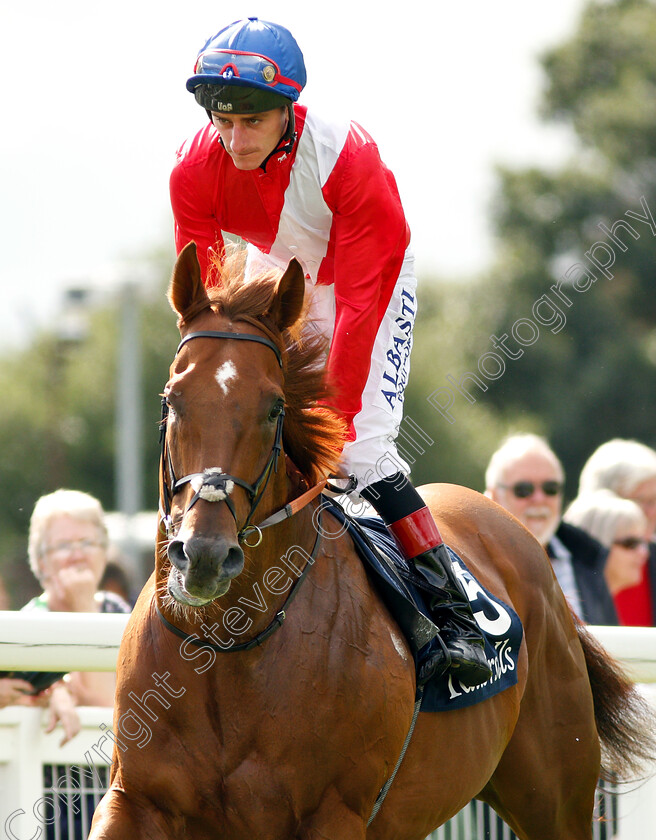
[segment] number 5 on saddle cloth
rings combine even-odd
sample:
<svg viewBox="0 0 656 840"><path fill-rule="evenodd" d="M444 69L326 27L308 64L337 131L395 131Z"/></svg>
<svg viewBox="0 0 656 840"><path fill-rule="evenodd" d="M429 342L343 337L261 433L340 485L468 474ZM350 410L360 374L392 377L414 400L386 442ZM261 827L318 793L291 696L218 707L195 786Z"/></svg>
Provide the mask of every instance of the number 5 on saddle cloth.
<svg viewBox="0 0 656 840"><path fill-rule="evenodd" d="M379 594L403 631L414 658L419 682L423 663L429 659L440 645L439 630L431 619L424 595L431 596L427 584L414 576L381 519L377 517L352 518L334 499L322 496L323 508L333 514L349 533ZM492 678L479 686L465 687L452 675L436 675L425 685L421 712L434 712L466 707L494 696L517 682L517 660L523 633L522 623L514 610L483 587L472 574L458 555L448 546L452 561L470 601L475 618L485 639L485 650L492 672Z"/></svg>

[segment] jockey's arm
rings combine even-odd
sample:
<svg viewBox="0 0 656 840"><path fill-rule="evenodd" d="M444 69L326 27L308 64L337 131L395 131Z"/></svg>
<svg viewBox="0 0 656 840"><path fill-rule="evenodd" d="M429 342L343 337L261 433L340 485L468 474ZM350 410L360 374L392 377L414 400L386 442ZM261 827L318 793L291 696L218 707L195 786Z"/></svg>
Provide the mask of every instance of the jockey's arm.
<svg viewBox="0 0 656 840"><path fill-rule="evenodd" d="M202 278L206 281L208 273L208 267L213 254L221 255L224 245L221 229L210 209L212 205L209 196L202 194L201 181L190 177L186 169L178 166L173 169L170 180L170 194L175 224L175 240L176 252L179 253L185 245L192 241L196 243Z"/></svg>
<svg viewBox="0 0 656 840"><path fill-rule="evenodd" d="M409 233L393 175L381 162L376 144L371 142L351 150L347 148L348 160L344 168L336 167L326 184L324 194L329 205L334 208L335 269L334 286L336 311L335 326L328 363L339 390L338 406L350 423L361 407L361 396L367 379L379 327L397 282L409 239Z"/></svg>

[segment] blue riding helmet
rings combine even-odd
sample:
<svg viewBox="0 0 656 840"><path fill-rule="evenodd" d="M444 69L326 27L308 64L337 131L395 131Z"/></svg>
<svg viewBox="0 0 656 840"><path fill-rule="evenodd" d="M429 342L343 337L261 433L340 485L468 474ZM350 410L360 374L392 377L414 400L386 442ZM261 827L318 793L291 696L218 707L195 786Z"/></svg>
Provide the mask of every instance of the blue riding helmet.
<svg viewBox="0 0 656 840"><path fill-rule="evenodd" d="M230 24L208 40L198 55L193 76L187 80L186 88L195 95L198 103L208 111L242 114L255 113L293 104L297 99L306 82L306 72L302 52L290 32L280 25L252 17Z"/></svg>

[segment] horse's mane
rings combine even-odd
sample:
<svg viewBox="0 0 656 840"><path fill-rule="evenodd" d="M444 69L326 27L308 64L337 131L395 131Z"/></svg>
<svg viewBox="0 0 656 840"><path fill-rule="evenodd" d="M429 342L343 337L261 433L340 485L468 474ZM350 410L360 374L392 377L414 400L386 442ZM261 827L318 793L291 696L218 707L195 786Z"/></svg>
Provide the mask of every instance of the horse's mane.
<svg viewBox="0 0 656 840"><path fill-rule="evenodd" d="M307 300L303 313L295 324L281 332L269 314L280 275L277 270L266 270L244 280L244 259L240 253L226 257L223 265L217 268L219 285L207 288L213 309L233 321L245 321L263 330L282 351L285 399L285 418L283 428L283 443L285 452L295 466L311 485L336 471L346 433L346 424L338 412L331 405L336 391L328 381L325 364L328 346L328 340L309 324Z"/></svg>

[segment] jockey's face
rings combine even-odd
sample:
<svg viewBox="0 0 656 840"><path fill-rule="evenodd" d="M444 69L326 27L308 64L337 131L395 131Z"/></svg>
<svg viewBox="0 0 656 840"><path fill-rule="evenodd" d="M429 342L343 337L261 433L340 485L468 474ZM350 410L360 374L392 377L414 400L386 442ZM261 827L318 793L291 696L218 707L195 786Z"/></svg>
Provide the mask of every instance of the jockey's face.
<svg viewBox="0 0 656 840"><path fill-rule="evenodd" d="M286 129L289 117L285 106L256 114L240 115L212 112L212 121L219 132L225 148L239 170L256 170L278 144Z"/></svg>

